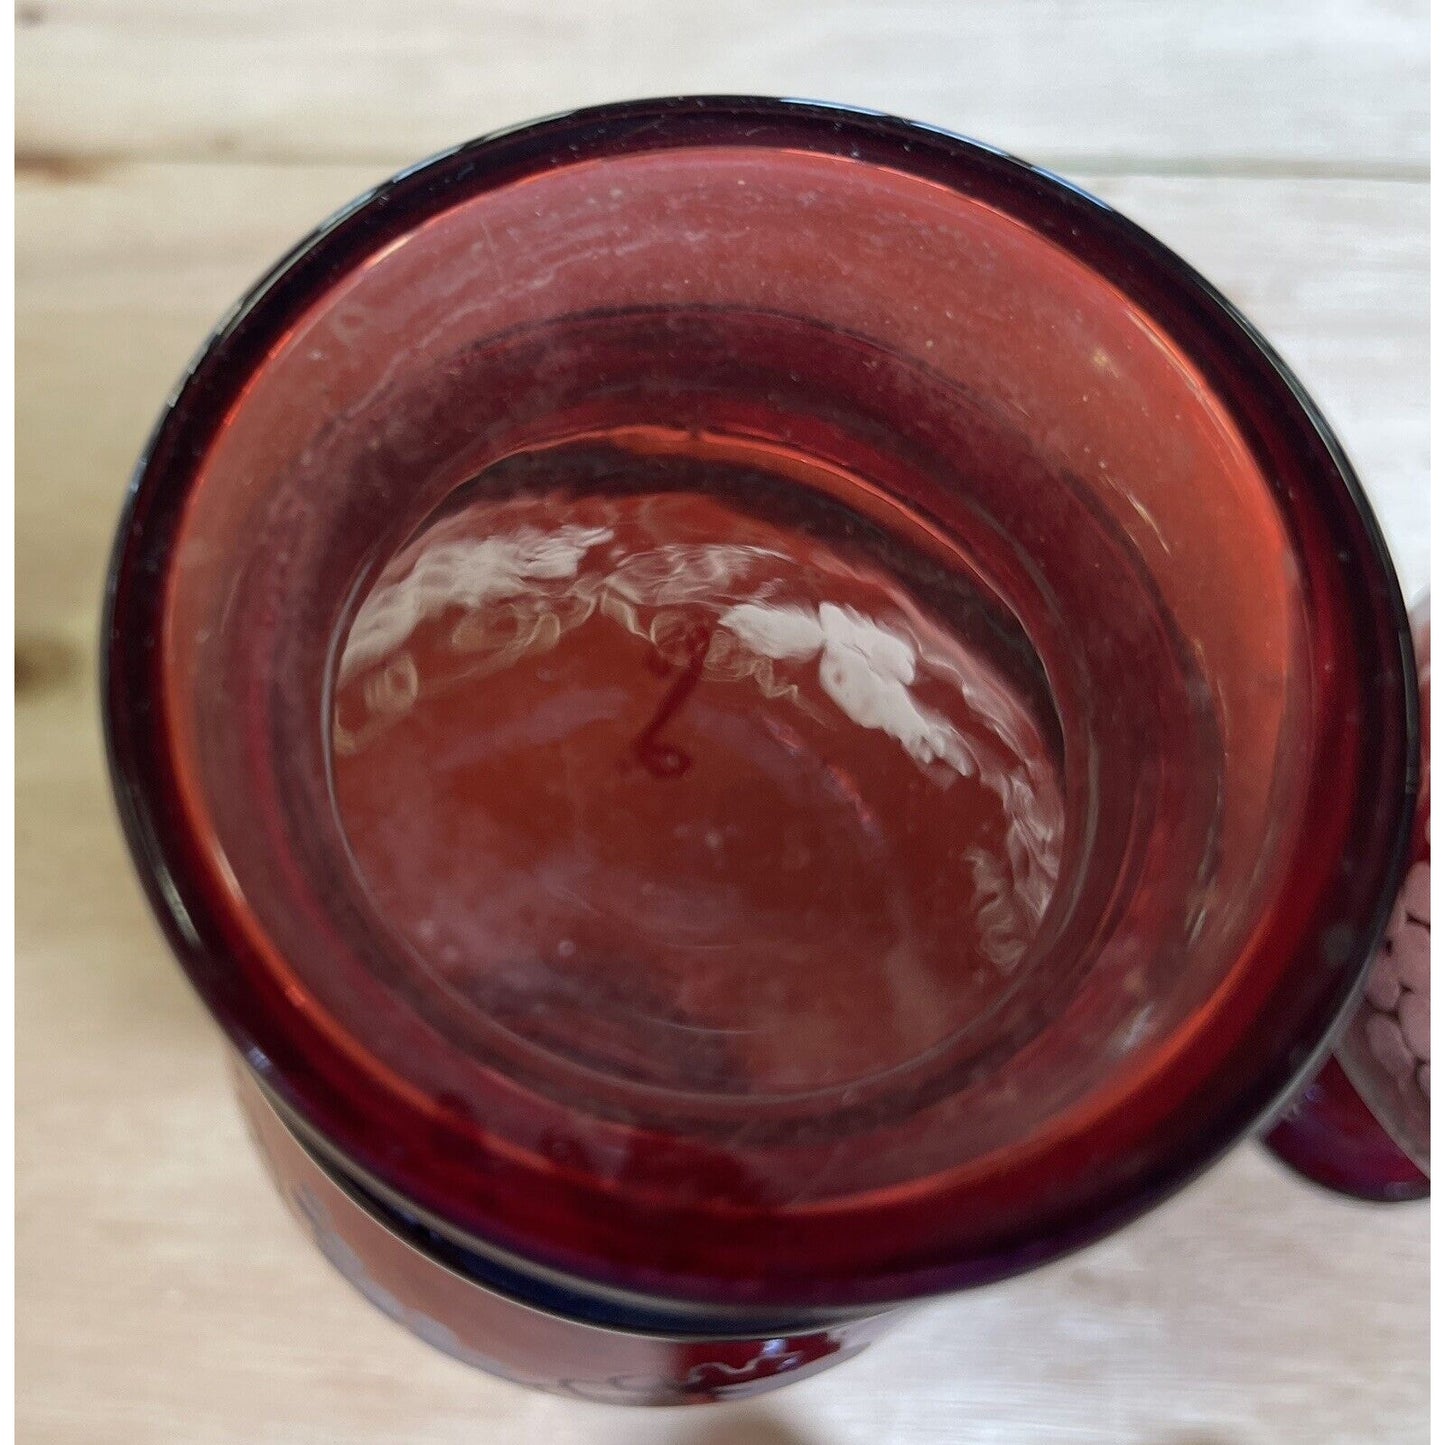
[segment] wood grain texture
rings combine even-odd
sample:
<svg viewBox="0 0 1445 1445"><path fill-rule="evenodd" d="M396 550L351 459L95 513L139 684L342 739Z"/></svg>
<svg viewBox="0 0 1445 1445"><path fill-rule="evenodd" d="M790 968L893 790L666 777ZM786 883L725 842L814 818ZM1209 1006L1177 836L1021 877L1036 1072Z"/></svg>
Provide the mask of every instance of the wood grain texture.
<svg viewBox="0 0 1445 1445"><path fill-rule="evenodd" d="M1308 1189L1249 1147L1122 1237L1014 1283L925 1308L850 1366L750 1406L650 1414L552 1400L473 1373L423 1347L355 1298L282 1215L228 1100L218 1040L148 919L110 811L96 721L94 637L104 560L126 478L162 398L212 322L273 258L329 211L414 156L498 124L597 99L688 90L766 91L838 97L962 128L1065 169L1175 246L1245 308L1294 364L1339 429L1373 495L1410 591L1426 580L1425 5L1385 0L1224 0L1205 8L1147 0L913 0L809 6L789 0L550 0L287 0L21 0L18 23L17 442L17 1429L32 1445L283 1445L512 1442L575 1445L1417 1445L1427 1437L1427 1207L1369 1210Z"/></svg>
<svg viewBox="0 0 1445 1445"><path fill-rule="evenodd" d="M1369 169L1420 171L1426 163L1427 7L1421 0L1216 0L1201 8L1148 0L834 0L826 5L789 0L611 0L348 0L24 0L17 35L17 140L22 153L381 160L401 163L494 127L583 104L644 95L711 92L801 95L871 106L953 127L1050 164L1268 169L1291 163L1343 174Z"/></svg>

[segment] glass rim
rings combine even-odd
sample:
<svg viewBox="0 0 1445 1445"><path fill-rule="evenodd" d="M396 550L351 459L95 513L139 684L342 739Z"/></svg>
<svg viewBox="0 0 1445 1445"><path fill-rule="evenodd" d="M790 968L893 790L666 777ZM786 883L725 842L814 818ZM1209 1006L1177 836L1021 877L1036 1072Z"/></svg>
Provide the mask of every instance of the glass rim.
<svg viewBox="0 0 1445 1445"><path fill-rule="evenodd" d="M716 1305L879 1307L1007 1275L1088 1244L1164 1200L1273 1115L1322 1062L1363 988L1365 972L1404 869L1418 778L1419 720L1409 619L1385 540L1343 449L1303 386L1250 322L1202 276L1147 232L1077 186L1039 167L942 129L831 102L706 95L630 101L570 111L491 132L403 169L325 219L260 278L216 325L169 395L132 476L106 579L101 652L103 728L112 783L130 852L169 942L213 1014L270 1091L351 1159L365 1152L359 1121L303 1053L279 1039L277 1018L242 978L245 945L226 915L225 895L207 887L168 775L164 730L153 716L165 659L157 638L170 534L218 424L290 324L360 262L439 211L561 159L578 162L684 145L768 146L767 127L811 135L821 151L853 156L932 178L948 175L957 191L1008 190L1026 198L1034 212L1020 217L1128 293L1128 282L1182 297L1242 370L1267 380L1291 414L1278 420L1308 435L1330 463L1311 485L1334 496L1358 526L1371 582L1341 603L1352 618L1365 609L1380 636L1395 640L1400 681L1395 733L1376 761L1397 803L1388 849L1349 839L1359 853L1345 860L1378 881L1373 907L1354 919L1348 958L1336 960L1306 1025L1255 1054L1208 1116L1183 1120L1126 1184L1102 1186L1052 1217L1026 1217L1008 1238L955 1242L944 1257L891 1268L884 1239L872 1267L805 1286L793 1279L775 1300L768 1284L695 1270L654 1275L635 1289L636 1296ZM425 1169L409 1157L379 1180L444 1219L484 1251L532 1257L489 1229L485 1211L453 1209L429 1191ZM544 1264L596 1287L634 1293L637 1271L620 1274L605 1260L567 1255L560 1247ZM1108 273L1088 246L1102 237L1125 254L1135 271L1128 279ZM645 1217L634 1223L641 1257L658 1224ZM1301 941L1319 946L1324 921L1312 917ZM967 1188L951 1199L955 1212L966 1205Z"/></svg>

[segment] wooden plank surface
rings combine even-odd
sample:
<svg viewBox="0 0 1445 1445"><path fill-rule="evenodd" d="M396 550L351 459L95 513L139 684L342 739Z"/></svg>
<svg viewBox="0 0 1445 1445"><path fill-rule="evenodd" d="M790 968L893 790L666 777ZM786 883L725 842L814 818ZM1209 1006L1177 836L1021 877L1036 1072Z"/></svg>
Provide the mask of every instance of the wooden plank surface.
<svg viewBox="0 0 1445 1445"><path fill-rule="evenodd" d="M799 95L869 105L960 129L1051 164L1272 169L1291 162L1335 174L1371 169L1418 174L1426 163L1427 7L1415 0L1211 0L1206 7L1138 0L833 0L827 5L790 0L610 0L349 0L345 5L287 0L20 0L17 40L17 139L22 152L406 161L492 127L583 104L641 95L735 92Z"/></svg>
<svg viewBox="0 0 1445 1445"><path fill-rule="evenodd" d="M1196 262L1264 327L1326 408L1366 479L1411 592L1426 580L1425 6L1364 0L1187 6L1147 0L908 0L902 5L745 0L721 4L393 0L21 0L18 26L17 443L17 1238L19 1438L34 1445L532 1441L696 1445L887 1445L953 1441L997 1445L1414 1445L1427 1437L1427 1207L1373 1211L1311 1191L1249 1148L1124 1236L1028 1278L924 1309L850 1366L750 1406L651 1415L546 1399L464 1369L419 1345L356 1299L284 1219L229 1107L217 1040L147 918L109 810L95 718L93 639L103 562L125 478L163 395L215 317L297 234L403 161L498 123L613 95L696 90L785 91L870 103L969 130L1070 171Z"/></svg>

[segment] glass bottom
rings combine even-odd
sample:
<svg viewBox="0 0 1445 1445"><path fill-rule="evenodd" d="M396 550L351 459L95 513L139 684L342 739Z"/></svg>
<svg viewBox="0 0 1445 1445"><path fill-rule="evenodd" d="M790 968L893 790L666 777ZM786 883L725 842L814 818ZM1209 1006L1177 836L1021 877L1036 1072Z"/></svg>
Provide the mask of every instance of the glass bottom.
<svg viewBox="0 0 1445 1445"><path fill-rule="evenodd" d="M604 1327L528 1304L476 1282L402 1238L362 1201L357 1190L317 1160L283 1122L251 1074L237 1062L233 1070L236 1091L249 1132L290 1212L333 1266L373 1305L426 1343L467 1364L522 1385L573 1398L629 1405L690 1405L744 1398L816 1374L856 1355L899 1316L900 1311L791 1332L747 1335L669 1334Z"/></svg>
<svg viewBox="0 0 1445 1445"><path fill-rule="evenodd" d="M1357 1092L1337 1060L1332 1059L1265 1139L1266 1146L1283 1162L1308 1179L1333 1191L1371 1202L1406 1202L1430 1196L1430 1178L1396 1145Z"/></svg>

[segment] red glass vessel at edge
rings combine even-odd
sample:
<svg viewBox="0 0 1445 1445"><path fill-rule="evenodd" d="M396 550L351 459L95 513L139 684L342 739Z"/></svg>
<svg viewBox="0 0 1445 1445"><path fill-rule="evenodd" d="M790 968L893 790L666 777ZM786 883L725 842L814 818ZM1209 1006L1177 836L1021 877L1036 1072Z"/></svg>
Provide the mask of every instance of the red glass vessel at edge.
<svg viewBox="0 0 1445 1445"><path fill-rule="evenodd" d="M1416 782L1416 694L1406 615L1382 540L1341 450L1295 380L1236 312L1170 252L1096 200L1016 159L923 126L819 104L730 98L642 102L565 115L469 144L400 175L330 221L260 282L198 357L147 448L115 552L107 620L106 720L117 797L138 865L177 953L238 1052L238 1084L259 1145L302 1224L367 1296L436 1345L514 1378L591 1398L686 1403L772 1386L846 1357L907 1301L1013 1274L1125 1224L1269 1120L1318 1065L1355 993L1402 873Z"/></svg>
<svg viewBox="0 0 1445 1445"><path fill-rule="evenodd" d="M1430 1037L1430 748L1429 744L1430 668L1429 599L1425 596L1411 609L1421 714L1420 786L1409 850L1410 866L1369 970L1364 1001L1351 1017L1333 1057L1315 1080L1299 1094L1266 1140L1280 1159L1320 1184L1365 1200L1391 1202L1424 1198L1430 1193Z"/></svg>

